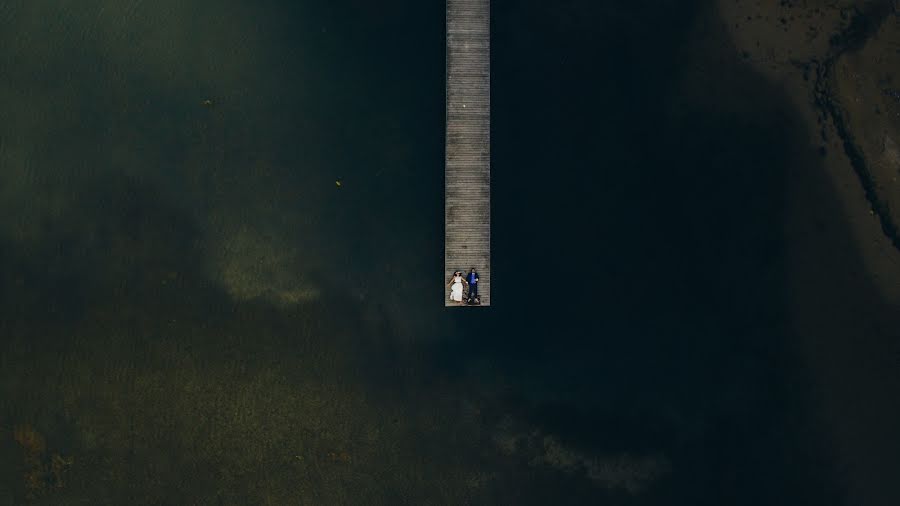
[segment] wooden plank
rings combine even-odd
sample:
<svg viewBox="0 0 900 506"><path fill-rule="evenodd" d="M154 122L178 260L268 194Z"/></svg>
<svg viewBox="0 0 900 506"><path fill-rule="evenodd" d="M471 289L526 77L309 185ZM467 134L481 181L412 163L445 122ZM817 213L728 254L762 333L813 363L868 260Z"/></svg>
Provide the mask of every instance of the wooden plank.
<svg viewBox="0 0 900 506"><path fill-rule="evenodd" d="M479 275L478 293L483 307L491 304L490 211L490 7L489 0L447 0L446 32L447 36L446 77L445 204L445 247L444 298L446 306L458 306L450 300L447 285L454 271L467 272L474 267Z"/></svg>

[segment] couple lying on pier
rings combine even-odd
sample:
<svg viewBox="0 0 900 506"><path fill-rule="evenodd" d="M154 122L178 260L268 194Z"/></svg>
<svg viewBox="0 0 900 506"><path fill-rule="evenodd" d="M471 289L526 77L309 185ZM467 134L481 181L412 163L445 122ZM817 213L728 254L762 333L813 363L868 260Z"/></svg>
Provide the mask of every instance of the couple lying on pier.
<svg viewBox="0 0 900 506"><path fill-rule="evenodd" d="M475 268L472 268L468 276L464 278L461 271L455 271L449 285L451 289L450 299L456 302L462 303L464 298L464 286L468 288L465 297L466 303L476 305L480 304L480 299L478 295L477 288L479 279Z"/></svg>

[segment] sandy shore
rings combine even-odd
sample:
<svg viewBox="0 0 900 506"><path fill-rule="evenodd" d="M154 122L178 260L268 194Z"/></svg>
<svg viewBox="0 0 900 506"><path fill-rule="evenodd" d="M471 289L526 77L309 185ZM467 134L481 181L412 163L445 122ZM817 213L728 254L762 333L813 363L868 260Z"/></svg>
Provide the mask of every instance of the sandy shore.
<svg viewBox="0 0 900 506"><path fill-rule="evenodd" d="M834 467L846 495L845 504L886 505L900 503L900 485L889 478L900 470L900 445L895 428L900 425L900 374L897 361L900 290L900 253L896 233L900 215L900 197L898 145L900 138L900 101L893 72L900 71L900 24L891 2L794 2L776 1L746 2L718 1L718 12L742 58L769 79L780 84L793 103L796 115L807 125L809 145L797 147L796 164L788 178L788 221L784 230L789 248L791 319L799 353L806 359L817 395L818 410L833 447Z"/></svg>
<svg viewBox="0 0 900 506"><path fill-rule="evenodd" d="M852 6L858 2L830 2L825 5L804 5L772 0L759 3L719 1L719 14L744 58L761 73L780 84L795 104L796 112L809 127L809 146L822 154L822 163L852 230L854 245L859 249L868 273L874 278L882 296L894 303L900 302L900 251L884 228L893 229L900 218L900 191L897 141L900 136L900 101L891 94L890 69L900 69L900 60L895 50L900 38L897 16L877 12L868 16ZM861 47L837 48L834 41L855 29L850 25L860 16L867 18L879 17L878 28L858 43ZM860 175L847 151L845 140L860 153L867 175ZM842 117L835 118L822 99L830 100L830 106ZM872 185L872 195L866 194L868 185ZM880 5L886 2L868 2L867 5Z"/></svg>

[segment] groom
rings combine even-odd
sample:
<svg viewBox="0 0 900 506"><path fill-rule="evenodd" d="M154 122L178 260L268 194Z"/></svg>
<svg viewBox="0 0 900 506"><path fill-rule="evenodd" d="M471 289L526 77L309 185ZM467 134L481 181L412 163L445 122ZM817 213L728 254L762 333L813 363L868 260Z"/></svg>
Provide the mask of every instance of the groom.
<svg viewBox="0 0 900 506"><path fill-rule="evenodd" d="M468 303L474 303L477 299L478 275L475 269L473 267L467 277L467 281L469 289L468 292Z"/></svg>

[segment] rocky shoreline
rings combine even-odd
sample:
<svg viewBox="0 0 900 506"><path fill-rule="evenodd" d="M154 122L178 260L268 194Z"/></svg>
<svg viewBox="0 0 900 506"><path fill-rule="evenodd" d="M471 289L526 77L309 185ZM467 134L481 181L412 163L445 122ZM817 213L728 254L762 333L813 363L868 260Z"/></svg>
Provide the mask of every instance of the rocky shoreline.
<svg viewBox="0 0 900 506"><path fill-rule="evenodd" d="M843 145L844 151L858 177L874 213L880 220L882 231L896 249L900 252L900 231L897 226L900 203L883 184L879 184L879 178L871 167L872 163L867 161L866 150L854 134L854 128L847 114L840 91L839 74L834 70L846 55L862 51L868 41L882 29L891 15L898 15L893 0L872 2L863 9L853 7L854 14L845 30L830 39L832 50L822 62L814 59L801 65L805 74L811 70L815 72L814 92L816 105L821 109L824 118L830 118ZM883 95L893 99L892 89L881 89ZM874 101L881 97L876 96L866 97ZM892 177L892 182L896 183L896 177ZM874 109L880 111L880 106Z"/></svg>

